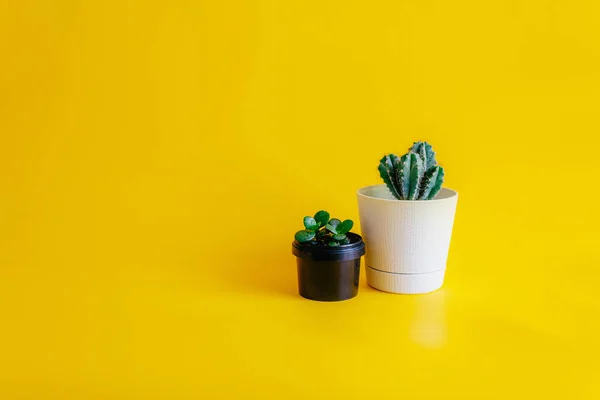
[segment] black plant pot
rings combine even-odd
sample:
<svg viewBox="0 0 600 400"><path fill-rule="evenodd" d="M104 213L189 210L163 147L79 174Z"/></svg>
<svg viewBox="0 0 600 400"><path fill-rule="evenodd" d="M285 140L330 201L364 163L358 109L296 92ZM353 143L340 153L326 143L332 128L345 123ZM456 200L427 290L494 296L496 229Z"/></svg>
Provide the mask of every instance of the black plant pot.
<svg viewBox="0 0 600 400"><path fill-rule="evenodd" d="M341 301L355 297L358 292L360 269L360 260L365 251L365 246L360 235L353 233L346 234L350 240L350 244L332 247L293 242L292 252L297 258L297 265L299 294L305 298L320 301Z"/></svg>

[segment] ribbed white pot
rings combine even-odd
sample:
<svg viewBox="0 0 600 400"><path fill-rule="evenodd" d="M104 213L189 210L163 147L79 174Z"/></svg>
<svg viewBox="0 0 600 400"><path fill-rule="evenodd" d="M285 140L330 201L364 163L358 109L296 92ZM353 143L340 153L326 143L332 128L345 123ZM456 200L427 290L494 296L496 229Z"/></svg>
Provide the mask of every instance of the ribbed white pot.
<svg viewBox="0 0 600 400"><path fill-rule="evenodd" d="M363 239L366 245L366 275L368 284L376 289L392 293L411 294L427 293L440 288L443 284L448 253L458 197L458 192L443 187L434 200L422 200L412 201L395 199L384 184L364 187L358 191L358 200L360 219Z"/></svg>

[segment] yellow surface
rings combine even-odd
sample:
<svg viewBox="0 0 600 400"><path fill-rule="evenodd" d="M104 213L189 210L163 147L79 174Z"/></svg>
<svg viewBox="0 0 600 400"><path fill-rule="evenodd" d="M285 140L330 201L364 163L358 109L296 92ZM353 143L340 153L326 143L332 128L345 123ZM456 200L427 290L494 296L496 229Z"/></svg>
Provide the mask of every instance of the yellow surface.
<svg viewBox="0 0 600 400"><path fill-rule="evenodd" d="M0 1L0 399L244 399L535 398L590 399L600 397L599 256L600 3L596 1L188 1ZM324 207L337 217L358 219L355 190L380 181L375 167L384 152L402 152L417 138L432 142L447 173L446 185L461 192L445 288L427 296L394 296L370 289L363 278L357 299L331 305L298 298L291 241L304 216Z"/></svg>

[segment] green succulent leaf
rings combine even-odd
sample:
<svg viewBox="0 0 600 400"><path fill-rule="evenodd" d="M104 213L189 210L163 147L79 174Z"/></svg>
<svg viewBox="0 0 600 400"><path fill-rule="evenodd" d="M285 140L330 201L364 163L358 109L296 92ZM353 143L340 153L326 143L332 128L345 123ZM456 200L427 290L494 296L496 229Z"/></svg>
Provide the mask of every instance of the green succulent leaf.
<svg viewBox="0 0 600 400"><path fill-rule="evenodd" d="M395 198L400 200L401 196L398 190L395 185L394 178L394 156L397 160L397 156L393 155L385 155L380 161L378 168L380 175L386 185L392 194Z"/></svg>
<svg viewBox="0 0 600 400"><path fill-rule="evenodd" d="M319 227L325 226L328 222L330 218L330 214L326 211L322 210L316 213L314 217Z"/></svg>
<svg viewBox="0 0 600 400"><path fill-rule="evenodd" d="M350 243L350 239L347 237L339 242L341 243L339 244L346 245Z"/></svg>
<svg viewBox="0 0 600 400"><path fill-rule="evenodd" d="M347 238L346 234L344 233L338 233L333 236L333 239L336 241L341 241Z"/></svg>
<svg viewBox="0 0 600 400"><path fill-rule="evenodd" d="M348 219L348 220L343 221L342 223L338 225L337 229L337 233L344 234L350 232L353 226L353 221Z"/></svg>
<svg viewBox="0 0 600 400"><path fill-rule="evenodd" d="M339 232L337 232L337 228L341 223L340 219L332 218L326 226L326 229L335 234Z"/></svg>
<svg viewBox="0 0 600 400"><path fill-rule="evenodd" d="M336 247L341 245L338 242L334 241L330 242L327 244L331 247Z"/></svg>
<svg viewBox="0 0 600 400"><path fill-rule="evenodd" d="M314 231L306 230L300 230L302 231L298 231L295 235L295 239L299 242L303 243L304 242L308 242L314 239L316 235Z"/></svg>
<svg viewBox="0 0 600 400"><path fill-rule="evenodd" d="M304 225L306 229L312 231L316 231L319 227L316 221L313 217L307 216L305 217L304 218Z"/></svg>

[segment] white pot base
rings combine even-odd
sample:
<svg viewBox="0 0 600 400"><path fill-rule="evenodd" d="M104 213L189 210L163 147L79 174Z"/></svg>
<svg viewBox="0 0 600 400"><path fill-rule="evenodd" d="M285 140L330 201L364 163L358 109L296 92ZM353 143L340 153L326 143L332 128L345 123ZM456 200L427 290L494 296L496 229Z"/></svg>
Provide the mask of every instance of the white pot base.
<svg viewBox="0 0 600 400"><path fill-rule="evenodd" d="M401 294L420 294L432 292L438 289L443 285L445 269L429 273L412 274L394 273L386 272L374 269L366 265L367 284L375 289L387 292Z"/></svg>

